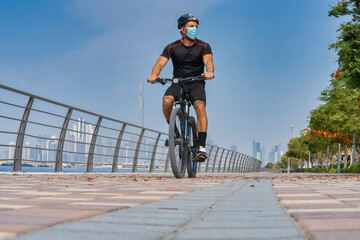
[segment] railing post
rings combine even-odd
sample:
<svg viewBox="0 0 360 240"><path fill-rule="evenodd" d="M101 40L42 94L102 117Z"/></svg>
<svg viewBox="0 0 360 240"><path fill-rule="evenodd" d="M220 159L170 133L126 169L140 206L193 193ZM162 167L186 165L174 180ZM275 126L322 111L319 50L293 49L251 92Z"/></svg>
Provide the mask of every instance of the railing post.
<svg viewBox="0 0 360 240"><path fill-rule="evenodd" d="M355 139L356 141L355 137L355 133L353 133L353 141L352 150L352 154L351 165L355 163L355 156L356 148L355 141L356 143Z"/></svg>
<svg viewBox="0 0 360 240"><path fill-rule="evenodd" d="M227 149L227 154L225 158L223 169L223 173L224 173L226 169L227 159L230 151L228 150Z"/></svg>
<svg viewBox="0 0 360 240"><path fill-rule="evenodd" d="M251 172L251 167L252 159L254 158L250 157L248 165L248 172Z"/></svg>
<svg viewBox="0 0 360 240"><path fill-rule="evenodd" d="M238 170L240 159L242 156L242 155L243 154L239 153L238 159L236 163L235 171L237 174Z"/></svg>
<svg viewBox="0 0 360 240"><path fill-rule="evenodd" d="M245 166L245 172L248 172L248 168L250 160L250 156L248 156Z"/></svg>
<svg viewBox="0 0 360 240"><path fill-rule="evenodd" d="M244 159L243 160L242 166L241 169L242 167L241 172L245 173L243 172L245 172L245 168L248 156L245 155Z"/></svg>
<svg viewBox="0 0 360 240"><path fill-rule="evenodd" d="M247 161L245 167L245 172L248 172L248 168L250 160L250 158L252 157L248 156Z"/></svg>
<svg viewBox="0 0 360 240"><path fill-rule="evenodd" d="M241 160L240 160L238 172L242 172L242 168L245 157L245 156L246 155L242 154Z"/></svg>
<svg viewBox="0 0 360 240"><path fill-rule="evenodd" d="M242 155L239 163L238 172L242 172L242 166L245 156L243 153Z"/></svg>
<svg viewBox="0 0 360 240"><path fill-rule="evenodd" d="M234 171L235 162L237 161L238 152L236 152L232 166L231 172L235 172Z"/></svg>
<svg viewBox="0 0 360 240"><path fill-rule="evenodd" d="M212 173L214 173L215 169L216 160L218 152L220 148L217 148L217 150L215 154L214 161L213 159Z"/></svg>
<svg viewBox="0 0 360 240"><path fill-rule="evenodd" d="M213 148L213 146L211 146L209 153L208 157L209 155L209 157L207 161L206 166L205 173L209 172L208 171L208 168L210 160L211 155Z"/></svg>
<svg viewBox="0 0 360 240"><path fill-rule="evenodd" d="M133 164L132 172L137 172L138 159L139 153L140 148L141 144L145 131L145 129L142 129L141 133L138 140L136 148L134 157Z"/></svg>
<svg viewBox="0 0 360 240"><path fill-rule="evenodd" d="M65 142L66 133L70 119L73 109L71 108L69 108L68 112L64 120L63 124L59 138L59 143L58 141L55 168L55 172L62 172L63 155L63 151Z"/></svg>
<svg viewBox="0 0 360 240"><path fill-rule="evenodd" d="M94 132L92 136L91 143L89 149L87 165L87 172L89 173L93 172L94 158L94 153L97 136L99 131L102 120L102 117L99 117L98 121L95 127Z"/></svg>
<svg viewBox="0 0 360 240"><path fill-rule="evenodd" d="M24 138L27 124L32 105L34 101L34 97L30 97L26 107L24 111L22 119L20 124L18 133L17 138L14 155L13 171L18 172L16 171L21 171L22 159L22 153Z"/></svg>
<svg viewBox="0 0 360 240"><path fill-rule="evenodd" d="M152 154L150 166L150 171L148 172L153 173L154 171L155 160L157 147L161 136L161 133L159 133L155 142Z"/></svg>
<svg viewBox="0 0 360 240"><path fill-rule="evenodd" d="M115 147L114 152L112 167L112 173L117 173L118 171L118 161L120 149L122 139L126 126L126 124L124 123L119 133Z"/></svg>
<svg viewBox="0 0 360 240"><path fill-rule="evenodd" d="M327 151L326 164L326 169L328 172L329 162L329 144L327 147Z"/></svg>
<svg viewBox="0 0 360 240"><path fill-rule="evenodd" d="M232 151L229 162L228 167L228 171L226 172L230 172L230 168L232 160L232 159L234 152Z"/></svg>
<svg viewBox="0 0 360 240"><path fill-rule="evenodd" d="M218 168L218 174L220 172L222 159L224 151L226 150L224 149L223 149L221 154L219 163Z"/></svg>
<svg viewBox="0 0 360 240"><path fill-rule="evenodd" d="M339 142L338 151L338 156L337 169L337 173L340 173L340 168L341 154L341 145Z"/></svg>

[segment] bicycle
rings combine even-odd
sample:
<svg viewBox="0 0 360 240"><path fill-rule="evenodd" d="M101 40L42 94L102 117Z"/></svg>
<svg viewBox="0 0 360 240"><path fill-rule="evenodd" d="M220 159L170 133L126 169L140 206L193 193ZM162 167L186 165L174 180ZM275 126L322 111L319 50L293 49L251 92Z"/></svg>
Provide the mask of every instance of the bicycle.
<svg viewBox="0 0 360 240"><path fill-rule="evenodd" d="M171 166L173 173L176 178L183 178L187 168L188 176L195 179L197 171L197 166L196 157L198 150L198 136L195 118L189 115L191 103L188 94L184 92L184 84L189 82L198 81L205 81L205 76L196 76L198 77L180 78L175 78L171 79L165 78L158 78L156 81L164 85L169 82L180 85L181 89L178 98L178 100L173 103L173 107L170 118L169 125L169 154Z"/></svg>

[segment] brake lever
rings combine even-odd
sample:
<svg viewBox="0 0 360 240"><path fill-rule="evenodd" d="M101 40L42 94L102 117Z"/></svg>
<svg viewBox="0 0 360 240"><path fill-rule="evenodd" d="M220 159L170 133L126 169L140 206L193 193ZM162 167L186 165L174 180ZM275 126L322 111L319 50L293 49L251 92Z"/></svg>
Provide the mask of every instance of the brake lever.
<svg viewBox="0 0 360 240"><path fill-rule="evenodd" d="M166 83L166 81L164 79L158 78L157 81L158 82L162 84L163 85L167 84Z"/></svg>

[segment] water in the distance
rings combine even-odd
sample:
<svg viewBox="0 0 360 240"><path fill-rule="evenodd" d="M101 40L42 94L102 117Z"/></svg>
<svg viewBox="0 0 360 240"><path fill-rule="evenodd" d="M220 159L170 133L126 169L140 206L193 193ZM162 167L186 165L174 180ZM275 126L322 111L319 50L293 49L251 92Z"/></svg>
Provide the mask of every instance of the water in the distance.
<svg viewBox="0 0 360 240"><path fill-rule="evenodd" d="M22 169L23 172L31 173L32 172L45 172L52 173L54 172L54 168L46 167L33 167L23 166ZM70 168L63 168L63 172L66 173L86 173L86 168L76 167L72 167ZM94 168L94 173L111 173L111 168ZM0 164L0 172L10 172L13 170L13 166L1 166ZM131 173L133 169L123 169L121 168L117 170L120 173ZM140 173L149 173L149 169L138 169L139 174ZM163 173L164 171L165 170L156 169L155 172L158 173Z"/></svg>

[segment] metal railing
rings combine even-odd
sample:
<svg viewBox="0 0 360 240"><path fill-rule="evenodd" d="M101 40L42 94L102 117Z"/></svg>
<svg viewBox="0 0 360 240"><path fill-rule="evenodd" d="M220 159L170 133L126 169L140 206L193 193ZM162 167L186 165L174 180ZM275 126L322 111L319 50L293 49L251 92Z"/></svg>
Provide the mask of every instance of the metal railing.
<svg viewBox="0 0 360 240"><path fill-rule="evenodd" d="M107 168L114 173L119 172L121 168L133 172L143 171L150 172L168 172L170 166L169 162L168 147L163 146L168 134L125 122L51 100L2 85L0 85L0 164L12 166L13 171L21 171L24 165L52 167L55 172L63 172L65 167L81 167L86 168L86 172L93 172L95 167ZM259 171L261 164L259 160L247 155L214 145L207 145L209 159L205 162L198 164L198 171L208 173L250 172Z"/></svg>

